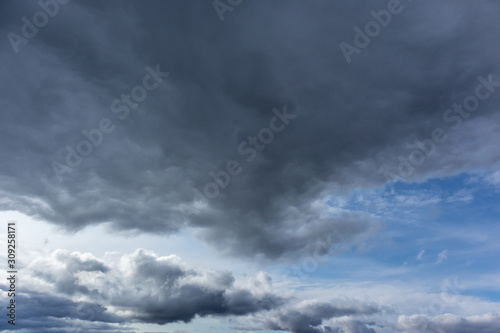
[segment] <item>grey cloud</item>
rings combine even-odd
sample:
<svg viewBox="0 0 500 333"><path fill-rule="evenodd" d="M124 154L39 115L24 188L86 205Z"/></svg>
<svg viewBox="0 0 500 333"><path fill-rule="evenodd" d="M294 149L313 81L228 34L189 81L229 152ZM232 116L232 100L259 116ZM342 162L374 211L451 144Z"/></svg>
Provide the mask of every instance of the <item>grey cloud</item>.
<svg viewBox="0 0 500 333"><path fill-rule="evenodd" d="M7 44L0 53L2 67L0 129L1 150L0 209L15 209L75 231L89 225L108 222L116 229L170 234L189 227L198 229L200 238L224 252L241 256L260 256L273 259L311 254L318 235L332 235L332 244L347 243L376 230L376 223L365 216L328 217L310 204L332 193L346 193L358 187L379 186L386 182L381 166L397 167L398 155L406 152L413 139L426 139L434 127L450 125L442 121L442 112L474 91L477 77L491 74L499 81L499 46L493 43L500 28L495 24L500 8L497 2L442 1L438 4L430 1L404 2L405 9L348 66L338 46L341 41L352 42L355 27L367 23L371 9L384 9L388 1L350 2L253 1L244 4L221 24L211 3L177 1L125 2L72 1L16 55ZM414 179L484 169L500 160L493 143L498 141L498 131L488 129L484 142L473 136L498 119L494 113L500 94L493 94L470 119L439 148L439 152L416 171ZM112 120L115 131L104 135L102 143L60 182L52 169L53 160L64 163L67 145L74 148L85 137L81 131L96 128L104 117ZM111 103L143 81L146 66L157 65L172 74L122 120L110 108ZM250 162L236 150L239 144L268 125L275 107L281 110L285 104L289 112L298 116ZM193 188L201 189L212 180L208 173L223 170L228 160L237 160L244 169L203 209L194 200ZM1 18L11 12L18 18L33 12L37 6L7 2ZM19 30L22 22L9 16L0 25L2 33ZM466 140L480 147L473 155L454 153L464 150Z"/></svg>
<svg viewBox="0 0 500 333"><path fill-rule="evenodd" d="M28 267L34 278L41 279L56 292L100 302L105 307L111 307L122 314L118 316L123 322L138 322L164 324L177 321L190 322L196 315L201 316L216 315L214 316L245 315L275 309L286 303L286 299L265 290L265 287L253 286L249 289L234 286L234 278L230 272L222 272L204 271L188 267L176 256L161 257L149 251L138 250L131 254L123 256L113 263L97 265L100 268L89 269L88 262L99 262L98 258L91 258L88 254L86 260L75 259L83 256L77 253L59 255L63 252L59 250L44 258L38 259ZM61 268L61 264L69 261L76 263L72 271ZM45 268L45 273L41 273L41 267ZM80 311L86 313L86 307ZM83 272L91 275L77 274Z"/></svg>
<svg viewBox="0 0 500 333"><path fill-rule="evenodd" d="M372 328L367 327L367 324L374 324L372 323L365 323L361 321L357 320L352 320L345 323L344 328L345 333L376 333L376 331Z"/></svg>
<svg viewBox="0 0 500 333"><path fill-rule="evenodd" d="M122 325L118 326L117 324L123 324L124 320L118 316L108 312L106 308L99 304L87 302L75 302L63 297L44 292L30 291L16 294L16 301L18 305L18 316L16 320L16 329L20 329L21 332L48 332L77 331L90 330L97 332L130 332L135 330L130 327ZM0 285L0 289L5 290L9 288ZM22 312L22 320L19 315ZM7 300L5 298L2 303Z"/></svg>
<svg viewBox="0 0 500 333"><path fill-rule="evenodd" d="M65 250L56 250L47 258L39 258L30 264L30 268L35 276L53 284L56 290L65 294L72 295L76 293L97 295L97 289L90 289L79 283L77 274L80 272L105 273L108 271L108 267L101 261L89 254L83 254L76 252L71 253Z"/></svg>
<svg viewBox="0 0 500 333"><path fill-rule="evenodd" d="M489 314L465 317L449 314L442 315L430 318L423 315L400 316L398 319L398 327L401 332L412 333L475 333L479 332L484 333L492 333L500 331L500 317L496 314Z"/></svg>
<svg viewBox="0 0 500 333"><path fill-rule="evenodd" d="M69 251L63 250L59 250L54 252L55 258L57 261L63 263L69 273L80 271L91 271L108 272L108 267L104 263L96 258L90 254L81 254L77 252L70 253Z"/></svg>
<svg viewBox="0 0 500 333"><path fill-rule="evenodd" d="M359 315L368 315L377 313L381 310L377 305L371 304L347 304L343 305L339 302L332 301L331 303L306 302L280 310L274 315L266 320L265 324L267 328L275 330L287 330L296 333L323 333L327 332L350 333L374 333L375 331L366 327L366 325L359 321L353 320L348 321L346 325L344 325L345 331L340 328L322 324L324 320L336 317Z"/></svg>

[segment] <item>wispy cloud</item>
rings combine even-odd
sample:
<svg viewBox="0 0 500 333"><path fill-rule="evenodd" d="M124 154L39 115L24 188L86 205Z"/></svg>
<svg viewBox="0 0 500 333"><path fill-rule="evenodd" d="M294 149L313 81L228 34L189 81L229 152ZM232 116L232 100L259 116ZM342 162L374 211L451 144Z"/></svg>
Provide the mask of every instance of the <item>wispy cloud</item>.
<svg viewBox="0 0 500 333"><path fill-rule="evenodd" d="M416 258L416 259L420 261L423 260L423 255L424 257L425 250L421 250L418 254Z"/></svg>
<svg viewBox="0 0 500 333"><path fill-rule="evenodd" d="M443 262L444 260L448 259L448 250L446 250L448 249L444 250L437 255L437 258L436 263L439 264Z"/></svg>

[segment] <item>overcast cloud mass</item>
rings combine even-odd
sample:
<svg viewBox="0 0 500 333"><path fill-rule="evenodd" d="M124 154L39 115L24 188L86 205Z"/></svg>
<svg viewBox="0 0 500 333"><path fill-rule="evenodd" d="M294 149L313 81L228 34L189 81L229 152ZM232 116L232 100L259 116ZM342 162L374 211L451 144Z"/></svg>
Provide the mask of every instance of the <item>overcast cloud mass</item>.
<svg viewBox="0 0 500 333"><path fill-rule="evenodd" d="M95 1L64 0L8 1L0 3L1 62L0 99L0 218L7 224L7 214L16 213L28 222L18 221L20 276L17 325L8 324L2 311L0 327L8 332L230 332L359 333L463 333L500 331L500 290L498 286L500 167L500 42L500 2L489 0L276 1L248 0L186 1ZM9 302L7 281L0 283L2 307ZM91 234L91 242L78 241Z"/></svg>

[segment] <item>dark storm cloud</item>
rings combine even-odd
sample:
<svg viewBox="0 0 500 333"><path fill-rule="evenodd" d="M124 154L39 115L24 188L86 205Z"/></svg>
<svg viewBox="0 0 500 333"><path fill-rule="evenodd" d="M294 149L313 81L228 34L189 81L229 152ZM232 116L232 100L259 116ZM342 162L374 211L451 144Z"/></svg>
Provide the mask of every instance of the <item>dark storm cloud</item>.
<svg viewBox="0 0 500 333"><path fill-rule="evenodd" d="M387 8L387 1L355 2L249 1L241 5L221 22L211 3L178 1L123 2L71 1L16 54L5 37L0 57L2 72L0 128L1 151L0 180L3 209L17 209L73 230L108 221L116 229L171 233L188 226L199 228L199 236L227 253L246 256L293 257L311 253L318 235L331 236L332 246L375 231L375 223L363 215L327 216L312 203L330 194L347 192L355 188L382 185L386 180L381 167L398 168L398 155L406 152L415 139L426 139L435 126L450 126L442 120L444 110L473 92L479 75L500 81L498 44L493 43L500 30L496 22L500 9L498 2L442 1L400 2L405 8L348 65L338 45L342 42L353 43L356 26L363 28L372 18L369 11ZM481 169L498 161L494 113L500 94L492 94L459 130L413 174L415 179ZM81 131L98 128L103 118L109 118L115 127L71 173L63 173L61 183L51 167L53 162L65 163L66 145L73 149L85 138ZM270 125L274 107L282 112L284 104L295 117L250 163L248 154L238 154L238 146ZM113 112L110 105L118 98L119 107L125 107L124 93L129 95L155 65L171 75L150 92L125 119L119 119L125 111ZM194 199L193 187L201 191L212 180L208 173L224 170L228 161L237 160L243 170L206 206ZM34 3L7 2L3 5L1 33L20 32L23 14L29 17L40 8ZM472 136L483 132L481 139ZM469 146L475 154L466 153Z"/></svg>
<svg viewBox="0 0 500 333"><path fill-rule="evenodd" d="M234 285L235 280L230 272L203 271L188 267L175 256L160 257L153 253L143 250L137 250L133 254L122 256L106 266L99 260L89 254L74 253L58 250L48 256L36 259L29 267L29 271L35 281L42 281L46 289L58 294L81 297L103 304L97 310L89 304L83 307L80 313L105 312L106 307L112 307L121 321L163 324L177 321L189 322L196 316L216 315L214 316L244 315L276 309L288 301L284 298L271 293L256 285L248 287L239 287ZM258 281L269 283L267 276L261 276ZM68 262L73 266L70 270Z"/></svg>

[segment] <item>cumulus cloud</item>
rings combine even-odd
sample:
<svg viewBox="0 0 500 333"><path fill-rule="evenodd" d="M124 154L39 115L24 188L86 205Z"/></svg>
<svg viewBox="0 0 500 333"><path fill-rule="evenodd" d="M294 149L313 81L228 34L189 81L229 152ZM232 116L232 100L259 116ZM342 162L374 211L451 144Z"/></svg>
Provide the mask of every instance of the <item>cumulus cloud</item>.
<svg viewBox="0 0 500 333"><path fill-rule="evenodd" d="M279 295L274 292L271 278L266 272L261 272L245 281L236 281L230 272L204 270L191 267L175 255L160 256L150 251L139 249L130 254L108 253L101 259L90 254L57 250L33 261L24 270L24 279L31 288L25 289L17 298L28 316L23 317L23 324L26 329L43 328L48 332L57 332L65 329L126 332L135 330L130 324L137 323L166 324L176 322L190 322L197 316L247 317L269 329L288 330L295 332L334 332L373 332L361 330L366 325L354 318L378 313L382 310L377 304L348 300L334 299L328 302L312 300L301 300L296 297ZM7 285L0 285L0 300L6 300ZM328 319L343 318L343 322L336 326L328 325Z"/></svg>
<svg viewBox="0 0 500 333"><path fill-rule="evenodd" d="M341 330L340 333L375 333L377 332L372 328L371 328L367 326L374 323L365 323L361 321L357 320L349 320L344 324L343 328L343 332Z"/></svg>
<svg viewBox="0 0 500 333"><path fill-rule="evenodd" d="M322 324L324 320L336 317L359 315L374 314L381 310L376 304L369 304L357 303L349 304L338 302L325 303L306 301L279 310L269 318L265 320L265 326L270 329L275 330L287 330L296 333L306 333L343 332L340 327L332 327ZM345 324L348 333L374 333L375 331L366 327L362 322L354 320L348 320ZM334 305L337 303L341 305Z"/></svg>
<svg viewBox="0 0 500 333"><path fill-rule="evenodd" d="M423 315L401 316L398 319L398 327L402 332L413 333L489 333L499 332L500 328L500 317L496 314L488 314L465 317L462 317L450 314L446 314L434 317L427 317Z"/></svg>
<svg viewBox="0 0 500 333"><path fill-rule="evenodd" d="M29 267L33 280L33 285L53 293L71 296L101 304L104 309L113 309L110 313L124 321L162 324L179 321L190 322L195 316L222 315L244 315L273 309L287 302L284 298L269 292L270 287L261 283L271 283L267 275L258 275L254 284L247 288L236 286L234 276L229 272L204 271L188 266L176 256L159 256L149 251L138 249L134 253L115 258L106 263L88 254L58 250L45 257L36 259Z"/></svg>
<svg viewBox="0 0 500 333"><path fill-rule="evenodd" d="M82 254L77 252L73 253L60 249L52 253L47 257L40 257L31 263L30 267L34 275L54 286L56 291L71 295L76 293L97 295L97 289L88 289L86 286L79 283L79 276L86 272L90 275L101 276L108 271L108 267L104 263L88 253Z"/></svg>
<svg viewBox="0 0 500 333"><path fill-rule="evenodd" d="M386 183L383 170L396 171L400 155L408 156L417 140L428 139L436 123L447 129L450 138L412 174L412 179L483 169L498 162L498 115L493 114L500 97L496 92L454 132L443 119L443 112L475 91L478 76L500 78L497 65L500 46L492 43L500 28L495 24L500 8L497 2L446 1L407 2L404 11L348 65L337 45L343 41L352 43L355 25L363 26L372 8L385 8L388 2L320 2L304 6L302 1L248 2L221 24L210 3L162 2L72 2L64 6L56 17L15 54L9 45L0 52L4 73L0 88L5 111L1 115L0 185L2 197L0 208L18 210L74 231L96 223L109 223L115 229L171 234L187 227L199 229L199 237L224 252L240 256L293 257L311 253L308 244L320 234L331 234L337 242L347 242L372 230L373 221L362 216L327 218L309 205L327 195ZM68 151L87 138L82 132L97 128L103 118L109 118L115 127L89 155L59 181L53 169L53 161L65 164ZM257 135L286 104L287 112L297 116L268 144L254 148L257 157L248 162L252 153L238 154L238 145ZM223 171L230 160L239 161L242 171L205 206L195 196L194 187L203 192L205 184L214 181L208 173ZM147 65L171 74L137 106L126 106L121 97L143 82ZM0 29L5 33L21 29L21 17L40 9L36 3L11 2L4 5ZM111 105L115 99L130 113L122 120L125 111L113 112ZM470 147L472 154L456 154Z"/></svg>
<svg viewBox="0 0 500 333"><path fill-rule="evenodd" d="M97 332L127 332L134 331L133 328L123 324L125 320L119 316L109 312L103 305L93 302L75 301L46 292L28 291L23 287L24 291L16 294L16 301L18 305L18 314L21 309L23 314L21 321L18 315L16 323L17 327L21 328L20 332L62 332L70 330L80 331L89 330ZM9 300L2 291L1 299L4 304ZM8 290L8 287L0 285L0 290Z"/></svg>

